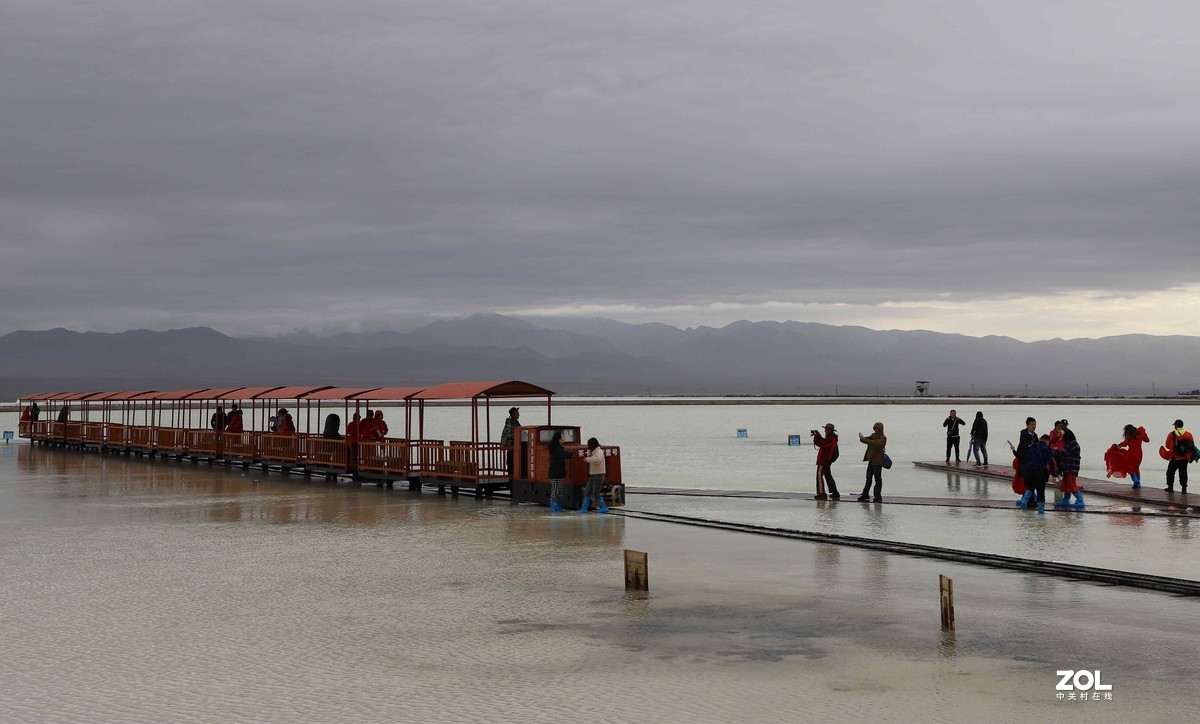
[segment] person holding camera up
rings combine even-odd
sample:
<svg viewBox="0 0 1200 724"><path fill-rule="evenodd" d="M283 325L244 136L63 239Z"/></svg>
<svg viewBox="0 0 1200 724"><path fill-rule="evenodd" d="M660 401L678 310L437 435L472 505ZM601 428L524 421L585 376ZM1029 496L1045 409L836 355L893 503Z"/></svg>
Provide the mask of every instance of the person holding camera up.
<svg viewBox="0 0 1200 724"><path fill-rule="evenodd" d="M867 446L863 459L867 464L865 486L857 501L862 502L872 502L870 494L872 480L874 480L874 503L882 502L881 492L882 488L882 472L887 439L884 433L884 427L882 422L876 422L873 426L873 433L869 436L864 436L859 432L859 441Z"/></svg>
<svg viewBox="0 0 1200 724"><path fill-rule="evenodd" d="M823 435L815 429L810 431L814 443L818 448L816 471L817 500L823 500L828 499L839 500L840 496L834 479L831 473L831 466L838 456L838 437L833 423L827 423L824 427L825 434Z"/></svg>

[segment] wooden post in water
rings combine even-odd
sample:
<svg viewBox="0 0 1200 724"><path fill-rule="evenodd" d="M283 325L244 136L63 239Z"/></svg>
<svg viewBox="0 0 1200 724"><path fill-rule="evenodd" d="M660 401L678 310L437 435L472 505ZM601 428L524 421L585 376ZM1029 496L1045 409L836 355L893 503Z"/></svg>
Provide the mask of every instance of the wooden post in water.
<svg viewBox="0 0 1200 724"><path fill-rule="evenodd" d="M942 630L955 630L954 602L953 597L953 580L943 575L940 575L940 601Z"/></svg>
<svg viewBox="0 0 1200 724"><path fill-rule="evenodd" d="M648 553L625 549L624 553L625 571L625 586L626 590L648 591Z"/></svg>

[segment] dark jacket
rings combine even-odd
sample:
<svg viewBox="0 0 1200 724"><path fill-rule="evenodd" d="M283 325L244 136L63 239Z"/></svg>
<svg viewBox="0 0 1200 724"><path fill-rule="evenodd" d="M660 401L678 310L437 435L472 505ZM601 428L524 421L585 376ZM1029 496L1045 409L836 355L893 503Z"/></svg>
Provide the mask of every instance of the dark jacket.
<svg viewBox="0 0 1200 724"><path fill-rule="evenodd" d="M947 428L947 437L959 437L960 433L959 429L963 422L961 418L955 417L947 417L943 424L943 426Z"/></svg>
<svg viewBox="0 0 1200 724"><path fill-rule="evenodd" d="M572 458L573 454L565 449L561 444L551 444L549 448L549 470L548 475L553 480L560 480L566 478L566 461Z"/></svg>
<svg viewBox="0 0 1200 724"><path fill-rule="evenodd" d="M1027 468L1027 475L1043 472L1048 473L1053 473L1055 469L1055 461L1053 452L1047 443L1037 440L1027 448L1025 461Z"/></svg>
<svg viewBox="0 0 1200 724"><path fill-rule="evenodd" d="M982 417L977 417L974 421L971 428L970 433L971 438L980 441L986 442L988 438L988 422Z"/></svg>
<svg viewBox="0 0 1200 724"><path fill-rule="evenodd" d="M1019 464L1024 464L1026 461L1026 454L1030 446L1038 441L1038 437L1036 432L1032 432L1025 428L1020 431L1019 436L1019 443L1015 451L1016 458Z"/></svg>

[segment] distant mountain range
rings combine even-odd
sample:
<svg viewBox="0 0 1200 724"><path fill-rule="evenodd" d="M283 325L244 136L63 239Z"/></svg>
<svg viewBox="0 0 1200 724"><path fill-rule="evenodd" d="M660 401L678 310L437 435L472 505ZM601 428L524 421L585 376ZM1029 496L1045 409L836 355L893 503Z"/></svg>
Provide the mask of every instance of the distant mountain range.
<svg viewBox="0 0 1200 724"><path fill-rule="evenodd" d="M1143 396L1169 394L1200 388L1200 337L1127 335L1096 339L1053 340L1029 343L995 335L981 338L921 331L887 331L799 322L737 322L721 328L702 327L682 329L662 324L628 324L606 319L572 318L525 320L490 313L440 321L409 332L344 333L320 338L307 333L275 338L233 338L204 327L159 332L136 330L112 334L63 330L19 331L0 337L0 400L34 392L150 389L308 383L353 386L417 386L457 380L524 379L566 394L622 395L910 395L916 380L929 380L934 395L988 395Z"/></svg>

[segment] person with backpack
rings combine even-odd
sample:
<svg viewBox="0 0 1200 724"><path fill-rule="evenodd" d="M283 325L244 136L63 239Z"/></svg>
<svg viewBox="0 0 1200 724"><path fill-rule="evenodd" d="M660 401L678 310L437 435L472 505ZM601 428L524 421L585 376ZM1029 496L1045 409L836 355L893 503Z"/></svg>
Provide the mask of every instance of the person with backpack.
<svg viewBox="0 0 1200 724"><path fill-rule="evenodd" d="M1167 436L1165 446L1169 462L1166 475L1167 479L1166 492L1174 492L1175 473L1178 472L1179 480L1182 493L1187 494L1188 473L1187 464L1195 458L1196 448L1192 434L1184 428L1182 420L1178 419L1174 421L1174 428Z"/></svg>
<svg viewBox="0 0 1200 724"><path fill-rule="evenodd" d="M831 473L831 464L839 458L838 439L833 423L828 423L824 426L825 434L823 435L817 430L810 430L814 445L818 446L818 451L816 463L816 472L817 500L823 500L828 499L839 500L840 496L834 479Z"/></svg>

